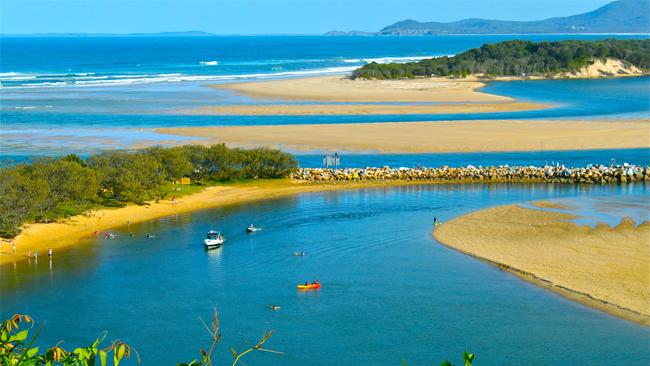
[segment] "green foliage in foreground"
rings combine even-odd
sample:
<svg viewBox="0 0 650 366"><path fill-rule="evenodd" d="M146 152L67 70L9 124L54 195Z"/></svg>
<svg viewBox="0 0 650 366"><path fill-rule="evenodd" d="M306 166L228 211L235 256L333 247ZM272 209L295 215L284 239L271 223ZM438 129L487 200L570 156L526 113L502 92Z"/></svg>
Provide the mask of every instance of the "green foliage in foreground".
<svg viewBox="0 0 650 366"><path fill-rule="evenodd" d="M90 346L77 348L72 351L68 351L59 345L64 342L62 341L40 353L40 347L34 345L42 327L30 338L30 331L34 324L33 319L26 315L16 314L0 324L0 365L7 366L91 366L98 365L105 366L109 365L118 366L125 359L130 358L133 353L140 364L140 358L136 350L127 344L119 340L115 340L108 347L101 346L105 338L105 334L93 342ZM222 338L218 314L215 308L210 327L203 323L211 337L211 341L208 350L200 349L201 358L187 363L178 363L177 366L213 366L213 354ZM264 352L282 355L284 353L264 348L265 344L273 333L269 330L254 346L239 352L233 349L231 351L233 358L231 366L243 364L242 359L247 355L253 352ZM474 359L474 353L463 352L463 366L471 366ZM440 366L456 366L448 361L443 361ZM406 366L406 361L402 364Z"/></svg>
<svg viewBox="0 0 650 366"><path fill-rule="evenodd" d="M528 41L516 40L484 45L451 57L442 57L407 63L379 64L372 62L354 71L353 78L383 79L393 79L438 76L465 77L471 74L484 74L488 76L520 76L524 74L531 76L542 76L576 71L592 63L592 60L610 58L622 60L643 70L650 70L650 39L634 40L608 39L604 40L586 41L571 40L537 43Z"/></svg>
<svg viewBox="0 0 650 366"><path fill-rule="evenodd" d="M49 348L43 353L39 353L40 347L34 345L41 329L29 340L29 332L34 323L31 316L16 314L0 324L0 365L7 366L91 366L99 365L104 366L110 365L119 366L122 360L129 358L134 353L140 363L140 358L136 350L127 344L119 340L113 341L109 346L103 347L102 344L105 338L105 334L96 340L91 346L77 348L72 351L68 351L60 346L61 342L54 346ZM213 366L212 355L221 339L218 316L215 310L210 330L206 327L212 338L208 351L201 349L201 359L192 361L188 363L179 363L178 366ZM273 332L267 332L256 345L241 352L231 350L233 357L232 366L239 364L244 356L255 351L283 354L283 353L262 348Z"/></svg>
<svg viewBox="0 0 650 366"><path fill-rule="evenodd" d="M199 184L249 179L281 178L286 176L297 167L297 162L292 155L274 149L260 148L247 150L228 148L222 144L209 147L197 146L184 146L167 148L155 147L133 152L106 152L84 160L74 155L56 159L50 158L38 160L32 163L14 165L0 168L0 237L12 237L18 234L23 223L31 222L47 222L81 213L92 207L122 205L126 203L141 203L165 198L176 188L171 182L187 176Z"/></svg>

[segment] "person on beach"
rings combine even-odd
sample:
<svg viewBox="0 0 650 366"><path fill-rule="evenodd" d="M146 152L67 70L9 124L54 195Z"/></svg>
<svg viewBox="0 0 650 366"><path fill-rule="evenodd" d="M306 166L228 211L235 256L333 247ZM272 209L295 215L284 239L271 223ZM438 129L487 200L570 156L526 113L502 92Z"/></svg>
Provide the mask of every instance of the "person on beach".
<svg viewBox="0 0 650 366"><path fill-rule="evenodd" d="M16 247L15 243L12 243L12 247L13 255L16 255Z"/></svg>
<svg viewBox="0 0 650 366"><path fill-rule="evenodd" d="M28 249L28 258L31 258L31 249Z"/></svg>

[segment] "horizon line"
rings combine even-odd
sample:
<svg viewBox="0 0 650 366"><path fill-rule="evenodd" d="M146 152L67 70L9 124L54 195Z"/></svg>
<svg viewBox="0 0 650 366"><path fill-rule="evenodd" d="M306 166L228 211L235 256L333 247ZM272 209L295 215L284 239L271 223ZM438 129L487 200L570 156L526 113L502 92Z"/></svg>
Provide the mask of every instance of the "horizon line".
<svg viewBox="0 0 650 366"><path fill-rule="evenodd" d="M353 37L357 36L361 37L374 36L397 37L417 37L440 36L495 36L518 35L646 35L650 36L650 32L557 32L529 33L448 33L413 35L399 35L381 34L378 32L364 32L367 34L353 34L327 35L330 31L323 33L212 33L201 31L162 31L158 32L141 32L119 33L99 33L71 32L23 33L0 33L0 37L39 37L56 36L63 37L67 36L72 37L110 37L166 35L165 34L200 38L205 37L234 36L319 36L342 37Z"/></svg>

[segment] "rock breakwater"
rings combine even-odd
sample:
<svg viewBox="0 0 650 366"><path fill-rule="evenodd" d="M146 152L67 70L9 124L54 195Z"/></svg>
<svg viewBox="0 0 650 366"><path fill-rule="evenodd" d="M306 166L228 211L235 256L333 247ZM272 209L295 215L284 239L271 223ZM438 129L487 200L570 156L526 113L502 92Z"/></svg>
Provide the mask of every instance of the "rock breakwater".
<svg viewBox="0 0 650 366"><path fill-rule="evenodd" d="M359 181L396 180L446 182L538 182L561 183L624 183L646 181L650 181L650 166L640 166L624 164L615 166L593 165L577 168L567 167L563 165L547 166L492 166L486 167L469 165L465 167L414 168L392 168L388 167L376 168L349 168L336 170L324 168L301 168L291 174L290 178L309 181Z"/></svg>

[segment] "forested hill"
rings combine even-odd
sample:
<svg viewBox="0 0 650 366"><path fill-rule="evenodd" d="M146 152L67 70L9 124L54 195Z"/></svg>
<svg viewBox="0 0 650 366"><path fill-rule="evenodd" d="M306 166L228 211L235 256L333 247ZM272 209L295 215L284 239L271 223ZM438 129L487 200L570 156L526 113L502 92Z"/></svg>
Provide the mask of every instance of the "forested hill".
<svg viewBox="0 0 650 366"><path fill-rule="evenodd" d="M571 40L552 42L535 42L516 40L493 44L487 44L451 57L441 57L422 60L417 62L384 64L370 63L354 71L352 78L390 79L437 76L464 77L471 74L481 74L489 77L508 76L552 76L564 73L576 72L592 64L594 60L615 59L646 72L650 69L650 39L634 40L606 39L608 40L586 41Z"/></svg>
<svg viewBox="0 0 650 366"><path fill-rule="evenodd" d="M466 19L450 23L432 22L420 22L413 20L405 20L386 27L379 31L379 35L419 35L442 34L520 34L543 33L650 33L650 0L618 0L590 12L566 17L559 17L536 21L508 21L484 19Z"/></svg>

